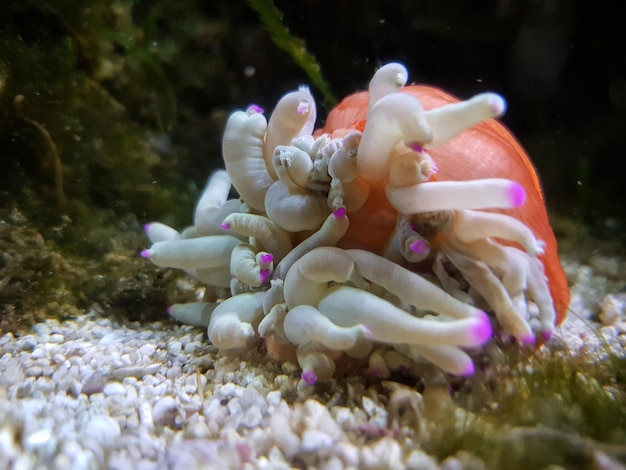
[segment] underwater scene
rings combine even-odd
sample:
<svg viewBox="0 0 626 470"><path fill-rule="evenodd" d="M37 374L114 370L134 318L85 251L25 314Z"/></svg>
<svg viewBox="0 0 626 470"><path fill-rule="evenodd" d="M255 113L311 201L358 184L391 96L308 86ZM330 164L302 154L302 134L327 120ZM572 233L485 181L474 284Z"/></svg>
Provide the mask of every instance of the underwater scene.
<svg viewBox="0 0 626 470"><path fill-rule="evenodd" d="M464 1L456 0L338 1L306 0L4 0L0 10L0 469L448 469L626 469L626 187L622 180L626 172L626 3L613 1L529 0Z"/></svg>

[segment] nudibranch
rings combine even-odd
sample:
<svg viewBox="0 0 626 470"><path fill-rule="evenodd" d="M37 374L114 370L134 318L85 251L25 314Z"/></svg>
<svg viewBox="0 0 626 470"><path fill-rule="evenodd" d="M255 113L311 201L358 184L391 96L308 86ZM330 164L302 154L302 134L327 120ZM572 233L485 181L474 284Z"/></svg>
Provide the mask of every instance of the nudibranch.
<svg viewBox="0 0 626 470"><path fill-rule="evenodd" d="M532 164L513 136L494 119L504 113L506 105L501 96L486 92L462 102L433 87L405 86L409 75L402 64L392 63L379 68L366 91L350 95L330 113L323 128L315 131L316 105L307 87L282 96L268 120L257 104L230 115L222 138L225 168L212 174L195 208L193 225L181 232L157 222L145 226L152 246L140 254L159 266L179 268L223 293L218 301L173 305L169 312L180 321L207 327L209 340L220 349L242 349L261 336L275 348L293 350L302 370L301 380L308 385L332 377L341 356L361 359L372 372L385 377L393 369L427 361L454 375L471 375L475 369L469 352L488 342L494 327L526 344L546 341L564 318L569 299L566 280L558 259L556 241L548 222L539 180ZM240 198L227 200L232 184Z"/></svg>

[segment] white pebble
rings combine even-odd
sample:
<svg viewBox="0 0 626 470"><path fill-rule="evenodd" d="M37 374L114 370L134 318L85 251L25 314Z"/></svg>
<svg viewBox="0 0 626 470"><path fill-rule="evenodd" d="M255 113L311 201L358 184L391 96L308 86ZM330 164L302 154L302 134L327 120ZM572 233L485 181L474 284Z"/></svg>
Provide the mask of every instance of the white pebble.
<svg viewBox="0 0 626 470"><path fill-rule="evenodd" d="M101 415L96 415L91 418L84 427L82 435L87 438L90 438L99 443L104 448L111 448L117 443L121 433L120 427L117 421L109 416Z"/></svg>
<svg viewBox="0 0 626 470"><path fill-rule="evenodd" d="M624 319L626 304L620 299L617 296L608 294L604 297L600 304L600 309L599 318L603 325L610 325L618 322Z"/></svg>
<svg viewBox="0 0 626 470"><path fill-rule="evenodd" d="M281 391L277 390L272 390L274 391L269 392L266 397L267 403L271 406L278 406L281 400L282 396L282 395Z"/></svg>
<svg viewBox="0 0 626 470"><path fill-rule="evenodd" d="M31 377L35 377L43 375L43 367L39 366L30 366L24 370L25 375Z"/></svg>
<svg viewBox="0 0 626 470"><path fill-rule="evenodd" d="M413 450L409 455L405 461L405 467L408 470L437 470L439 467L434 459L424 452L420 450Z"/></svg>
<svg viewBox="0 0 626 470"><path fill-rule="evenodd" d="M122 383L118 382L109 382L103 387L103 392L105 396L122 395L126 394L126 389Z"/></svg>
<svg viewBox="0 0 626 470"><path fill-rule="evenodd" d="M142 355L147 356L152 356L155 352L157 347L153 344L147 343L149 344L145 344L139 348L139 351Z"/></svg>
<svg viewBox="0 0 626 470"><path fill-rule="evenodd" d="M30 355L32 359L38 359L48 357L48 353L47 349L45 345L38 345L33 351Z"/></svg>
<svg viewBox="0 0 626 470"><path fill-rule="evenodd" d="M106 334L100 339L99 343L102 345L109 345L111 344L120 342L121 340L119 333L115 332L111 332L111 333Z"/></svg>
<svg viewBox="0 0 626 470"><path fill-rule="evenodd" d="M49 336L48 341L51 343L57 343L55 344L63 343L65 339L64 335L62 334L53 334Z"/></svg>
<svg viewBox="0 0 626 470"><path fill-rule="evenodd" d="M41 429L29 435L24 439L23 444L24 449L29 452L35 452L44 458L48 458L53 455L56 450L57 442L50 429Z"/></svg>
<svg viewBox="0 0 626 470"><path fill-rule="evenodd" d="M333 439L326 433L316 430L307 430L302 435L302 442L301 449L305 452L313 452L318 454L322 453L323 454L328 453L333 447Z"/></svg>
<svg viewBox="0 0 626 470"><path fill-rule="evenodd" d="M401 456L402 452L398 442L389 437L385 437L361 449L361 462L363 467L372 468L402 468Z"/></svg>
<svg viewBox="0 0 626 470"><path fill-rule="evenodd" d="M195 353L195 351L202 347L202 344L198 341L193 341L186 344L185 345L183 349L186 354L191 354Z"/></svg>
<svg viewBox="0 0 626 470"><path fill-rule="evenodd" d="M359 455L359 449L354 445L347 442L340 442L334 447L338 455L346 465L348 467L358 468L360 460Z"/></svg>
<svg viewBox="0 0 626 470"><path fill-rule="evenodd" d="M43 393L48 393L54 391L56 385L55 384L50 378L46 377L39 377L35 382L35 389Z"/></svg>
<svg viewBox="0 0 626 470"><path fill-rule="evenodd" d="M349 408L339 406L335 406L331 409L331 413L334 418L336 422L341 428L345 430L356 426L357 422L355 416Z"/></svg>
<svg viewBox="0 0 626 470"><path fill-rule="evenodd" d="M153 407L152 412L152 418L154 423L160 425L174 428L179 424L177 420L179 413L178 406L179 408L179 403L172 396L164 396L157 401Z"/></svg>

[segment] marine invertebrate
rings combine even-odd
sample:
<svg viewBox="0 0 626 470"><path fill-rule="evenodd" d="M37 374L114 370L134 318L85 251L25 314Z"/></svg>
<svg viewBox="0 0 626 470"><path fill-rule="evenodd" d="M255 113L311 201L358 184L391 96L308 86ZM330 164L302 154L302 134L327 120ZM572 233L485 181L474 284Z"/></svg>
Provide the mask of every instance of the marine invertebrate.
<svg viewBox="0 0 626 470"><path fill-rule="evenodd" d="M160 224L149 224L145 230L154 245L141 253L158 265L180 268L215 287L231 287L220 304L202 303L172 306L171 313L181 320L207 326L209 339L221 349L241 348L258 335L294 348L306 383L330 377L341 355L369 359L378 372L424 358L453 374L473 374L472 359L465 349L478 347L488 341L493 327L485 311L494 313L500 328L524 343L549 339L556 323L562 320L568 299L567 288L556 254L556 242L549 226L536 173L516 141L494 119L506 110L503 98L488 92L460 102L433 88L405 86L408 74L402 64L389 64L376 71L368 92L352 95L330 113L325 128L314 132L316 113L314 99L305 87L283 96L267 121L258 105L231 114L224 133L223 152L226 170L213 174L196 207L193 226L181 233ZM241 198L227 201L231 181Z"/></svg>

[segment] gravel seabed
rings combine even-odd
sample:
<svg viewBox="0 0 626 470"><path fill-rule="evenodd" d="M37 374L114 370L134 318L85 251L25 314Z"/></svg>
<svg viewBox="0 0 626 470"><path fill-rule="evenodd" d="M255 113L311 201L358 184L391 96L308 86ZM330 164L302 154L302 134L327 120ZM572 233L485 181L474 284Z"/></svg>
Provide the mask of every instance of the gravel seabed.
<svg viewBox="0 0 626 470"><path fill-rule="evenodd" d="M402 433L385 432L391 419L390 400L378 401L375 395L362 395L359 406L345 407L313 396L313 388L299 385L297 366L266 361L253 352L225 357L207 343L205 332L195 327L166 323L120 324L103 317L101 312L93 311L68 322L49 321L35 325L31 334L16 337L10 333L0 337L0 469L86 469L237 468L250 469L315 468L326 469L359 468L460 469L463 465L453 457L441 462L423 452ZM572 307L579 315L570 315L553 340L565 342L575 354L591 354L606 347L596 332L600 331L617 353L624 354L624 294L609 292L615 284L607 281L606 268L569 262L566 266L572 286ZM616 260L614 275L621 273L625 263ZM596 319L596 330L590 329L589 320Z"/></svg>

